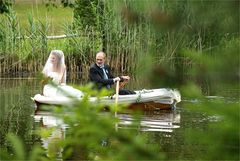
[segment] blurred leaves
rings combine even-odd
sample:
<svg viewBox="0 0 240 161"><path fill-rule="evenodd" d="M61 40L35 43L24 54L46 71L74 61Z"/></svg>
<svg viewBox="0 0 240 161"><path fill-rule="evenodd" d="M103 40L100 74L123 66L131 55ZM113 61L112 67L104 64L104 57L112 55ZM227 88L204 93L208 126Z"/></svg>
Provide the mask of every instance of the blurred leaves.
<svg viewBox="0 0 240 161"><path fill-rule="evenodd" d="M15 134L9 133L7 137L8 143L7 142L9 150L11 151L4 149L3 150L0 146L0 158L4 160L34 160L45 161L48 159L42 154L44 154L42 149L38 146L33 146L33 148L31 152L29 152L25 151L25 149L24 144L23 144L21 139L17 136Z"/></svg>
<svg viewBox="0 0 240 161"><path fill-rule="evenodd" d="M185 137L188 142L188 146L196 145L204 152L195 152L195 160L239 160L239 104L240 88L239 83L240 77L239 40L239 1L235 0L229 1L195 1L186 0L182 1L155 1L155 6L147 11L135 10L135 17L142 17L141 22L149 22L154 30L156 42L151 44L152 50L148 50L146 55L150 55L155 58L155 61L144 62L145 54L142 58L145 66L148 65L148 70L152 69L146 77L151 79L151 84L155 87L175 87L180 88L183 100L187 101L182 103L182 107L189 109L191 112L198 111L206 115L211 119L206 122L206 128L200 130L196 127L192 127L188 132ZM217 98L210 100L204 97L208 95L213 95ZM235 91L232 95L225 91ZM131 9L129 6L129 11L124 13L131 13ZM135 21L126 21L131 22L135 23ZM145 8L149 7L145 4ZM137 2L133 2L132 5Z"/></svg>
<svg viewBox="0 0 240 161"><path fill-rule="evenodd" d="M87 93L92 93L96 94L95 92L91 92L92 88L88 88L92 86L87 86L82 88L86 94L85 98L81 101L77 102L73 107L66 107L58 109L58 116L62 117L64 121L69 127L63 141L64 145L64 158L69 159L78 159L80 158L84 160L88 159L92 160L98 158L98 160L122 160L129 159L133 160L146 159L153 159L162 158L161 155L155 153L154 147L148 146L146 148L145 140L141 137L137 135L137 131L133 130L134 131L117 130L118 123L118 119L114 117L114 113L115 109L114 105L110 106L109 112L103 112L99 113L100 109L101 111L105 105L100 103L101 102L92 103L88 101L89 97ZM104 91L98 93L98 97L100 98L102 94L106 94L106 90L102 90ZM137 121L136 124L140 124Z"/></svg>
<svg viewBox="0 0 240 161"><path fill-rule="evenodd" d="M9 13L9 8L10 8L12 4L12 0L0 0L0 12L1 14L5 13Z"/></svg>
<svg viewBox="0 0 240 161"><path fill-rule="evenodd" d="M195 127L191 127L184 137L189 146L197 145L202 151L197 151L193 159L200 160L239 160L239 81L240 77L239 64L239 1L235 0L227 1L193 1L189 0L177 1L122 1L121 16L122 22L113 21L109 18L116 16L110 12L99 12L109 4L108 7L112 4L104 1L105 6L99 7L96 0L86 1L77 1L75 18L88 30L88 26L94 27L101 24L97 21L102 20L100 13L111 13L112 15L104 15L108 23L103 25L108 33L114 32L107 39L115 44L108 51L113 51L123 48L130 48L125 51L131 57L131 52L137 52L139 55L133 55L134 64L144 78L148 80L153 87L176 87L180 89L183 99L185 100L192 99L192 104L183 103L182 107L193 111L197 110L204 114L209 116L204 128L200 130ZM105 95L109 95L108 91L91 91L92 85L88 85L80 88L85 94L83 101L77 103L72 107L54 108L56 113L60 115L69 126L64 143L64 157L68 159L80 157L83 160L156 160L162 159L167 160L162 153L156 153L157 149L151 144L147 144L145 139L139 136L137 130L117 130L114 128L118 125L118 121L113 115L115 107L111 105L109 113L98 113L105 106L98 102L91 104L88 100L92 94L100 98ZM22 159L26 159L20 142L11 137L12 140L16 141L17 145L13 144L19 152L16 152L16 157ZM236 90L236 100L229 101L233 96L222 92L232 89ZM120 38L126 40L126 46L115 48L116 44ZM204 97L208 95L227 96L224 100L219 98L211 100ZM179 160L187 159L179 153ZM44 136L49 136L49 132L43 131ZM127 34L133 34L134 36L126 37ZM118 36L113 38L113 34ZM122 28L115 27L120 25ZM120 31L118 35L115 32ZM109 24L113 22L117 24ZM133 45L129 42L134 42ZM137 57L141 58L139 61Z"/></svg>
<svg viewBox="0 0 240 161"><path fill-rule="evenodd" d="M194 127L186 133L186 137L189 138L188 141L190 143L196 143L200 146L204 146L205 152L196 157L203 159L212 160L238 160L239 156L239 139L240 137L238 132L239 130L239 104L236 102L228 102L224 99L220 98L216 98L211 100L207 99L196 102L198 107L199 108L195 109L208 115L208 122L207 126L204 130L200 130ZM194 107L189 107L192 109Z"/></svg>
<svg viewBox="0 0 240 161"><path fill-rule="evenodd" d="M192 82L187 83L186 85L182 86L180 92L181 90L181 95L187 98L195 98L193 99L201 98L202 96L202 92L200 88L195 84Z"/></svg>
<svg viewBox="0 0 240 161"><path fill-rule="evenodd" d="M9 136L8 134L8 139L11 143L12 145L13 143L12 147L14 147L14 152L16 155L16 157L20 160L25 160L25 151L22 143L21 140L20 140L15 136L11 134Z"/></svg>
<svg viewBox="0 0 240 161"><path fill-rule="evenodd" d="M141 65L139 69L142 72L142 65L149 69L152 69L152 72L147 72L151 79L151 83L155 86L159 86L175 87L187 84L188 80L189 79L200 86L201 88L207 84L213 85L213 91L216 91L214 82L223 83L228 83L238 82L239 78L239 37L237 36L239 33L239 22L239 17L238 13L239 7L239 1L194 1L187 0L183 1L153 1L149 4L144 0L141 5L136 1L127 2L127 7L123 7L123 20L129 24L146 24L154 27L154 30L148 28L154 33L155 37L151 37L150 50L147 50L147 56L141 53L142 57ZM150 56L155 59L145 59Z"/></svg>

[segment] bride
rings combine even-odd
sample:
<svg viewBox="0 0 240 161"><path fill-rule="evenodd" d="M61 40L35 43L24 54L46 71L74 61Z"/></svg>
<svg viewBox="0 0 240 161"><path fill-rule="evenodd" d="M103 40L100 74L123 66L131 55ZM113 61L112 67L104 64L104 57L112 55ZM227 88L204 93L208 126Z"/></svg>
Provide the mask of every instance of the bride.
<svg viewBox="0 0 240 161"><path fill-rule="evenodd" d="M64 97L68 96L72 97L79 98L83 96L83 93L79 90L67 85L66 84L66 67L64 57L64 53L60 50L52 50L44 67L42 73L47 77L51 78L53 83L54 84L46 84L43 89L43 95L49 97Z"/></svg>

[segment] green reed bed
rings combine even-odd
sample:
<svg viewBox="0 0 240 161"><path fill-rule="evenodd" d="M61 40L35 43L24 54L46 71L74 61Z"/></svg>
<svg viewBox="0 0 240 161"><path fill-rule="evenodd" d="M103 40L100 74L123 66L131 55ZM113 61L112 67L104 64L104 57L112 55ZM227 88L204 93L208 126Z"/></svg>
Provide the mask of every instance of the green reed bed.
<svg viewBox="0 0 240 161"><path fill-rule="evenodd" d="M69 71L71 72L88 72L89 65L94 61L94 57L96 52L102 49L103 45L105 46L109 62L117 72L124 73L134 72L138 67L137 63L139 55L147 56L149 47L154 41L153 39L154 35L149 28L149 22L141 22L143 25L130 25L123 21L119 15L121 14L121 10L113 11L112 6L116 8L116 4L112 1L106 4L107 11L102 15L98 15L97 27L100 28L104 23L103 27L105 34L105 38L103 41L101 31L94 30L90 31L87 27L80 30L69 25L67 21L61 21L65 23L62 27L63 30L66 35L77 35L72 37L64 39L49 40L45 37L54 33L52 29L53 24L58 25L62 23L52 23L48 17L39 16L39 13L46 13L42 6L31 5L31 9L28 14L19 14L24 9L24 5L16 6L16 12L13 11L9 16L12 19L5 19L5 24L2 28L4 37L10 38L3 41L9 45L3 45L4 47L1 52L4 57L4 65L1 66L1 73L6 72L13 67L7 62L11 62L12 58L9 57L9 53L15 55L16 59L12 61L17 62L14 67L14 72L22 71L34 73L44 62L50 50L58 48L65 52ZM12 29L12 33L3 30L7 26ZM36 63L32 63L28 66L27 61L36 61ZM50 13L55 9L56 8L51 8ZM58 8L60 13L62 8ZM27 21L21 21L27 18ZM102 44L104 40L106 44ZM99 21L104 19L104 22ZM59 19L58 17L52 19Z"/></svg>
<svg viewBox="0 0 240 161"><path fill-rule="evenodd" d="M41 5L40 7L32 5L32 8L37 7L37 10L26 15L20 14L13 12L9 15L14 21L18 25L18 29L16 29L15 25L11 22L8 28L12 28L13 33L9 39L4 39L4 42L9 45L2 45L6 48L2 48L1 52L4 58L4 65L1 66L1 74L6 72L13 67L9 63L8 59L12 60L9 56L9 52L17 58L13 60L16 64L14 67L14 72L19 72L23 71L28 72L34 72L42 66L50 50L58 48L65 52L69 71L72 72L82 72L87 73L90 65L94 60L95 53L105 47L109 62L112 65L116 72L125 73L133 72L137 67L136 61L138 60L138 56L142 53L147 53L148 45L151 41L151 33L146 36L143 34L147 28L143 25L140 27L136 26L129 26L119 17L120 11L116 12L110 7L117 4L111 3L106 3L107 11L102 15L98 15L98 20L97 24L99 29L103 22L104 23L103 28L105 32L105 40L102 39L102 33L103 32L86 27L82 29L75 28L65 20L61 30L67 35L71 35L71 37L64 39L49 40L45 37L54 33L51 29L54 26L47 16L44 18L38 15L40 10L45 13ZM7 25L9 20L5 18L5 24L2 28L5 37L9 37L10 33L3 30ZM19 5L17 11L17 12L21 12L23 6ZM36 61L36 63L30 63L28 67L27 61ZM23 22L18 19L28 19ZM104 22L99 21L104 18ZM106 44L102 44L104 40Z"/></svg>
<svg viewBox="0 0 240 161"><path fill-rule="evenodd" d="M0 44L1 64L0 69L0 73L8 73L9 71L20 72L30 72L34 73L40 70L46 60L49 53L52 49L60 49L64 51L69 73L85 73L83 74L71 74L72 78L87 77L90 64L94 62L95 53L100 50L104 49L107 54L108 63L112 66L116 74L139 74L144 77L148 73L156 66L162 66L163 70L170 70L176 73L181 72L188 73L188 69L192 67L194 62L188 57L182 53L182 49L186 48L201 53L205 51L214 49L225 38L220 27L214 28L214 24L211 20L212 16L206 18L202 23L197 17L204 17L204 13L200 12L201 9L212 7L204 4L198 5L188 0L186 4L180 1L156 1L152 2L144 1L139 2L137 1L95 1L86 9L92 17L86 17L92 21L84 26L84 5L89 2L76 1L80 6L76 6L72 9L59 7L46 7L42 4L24 4L18 3L12 8L15 10L8 15L1 15L3 22L0 26L0 37L2 37ZM46 36L62 35L66 34L66 38L58 39L50 39ZM78 12L79 12L81 19L76 19ZM230 34L229 38L234 37ZM73 19L73 10L75 15Z"/></svg>

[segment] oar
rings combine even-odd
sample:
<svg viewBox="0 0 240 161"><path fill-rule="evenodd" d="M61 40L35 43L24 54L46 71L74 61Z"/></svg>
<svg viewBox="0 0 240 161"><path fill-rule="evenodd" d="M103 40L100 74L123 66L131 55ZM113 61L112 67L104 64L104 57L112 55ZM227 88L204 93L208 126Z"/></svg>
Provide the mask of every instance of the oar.
<svg viewBox="0 0 240 161"><path fill-rule="evenodd" d="M116 84L116 88L115 101L115 117L117 117L117 108L119 93L119 82L118 80ZM116 123L115 126L115 130L118 131L118 123Z"/></svg>
<svg viewBox="0 0 240 161"><path fill-rule="evenodd" d="M119 94L119 82L118 80L116 84L116 88L115 101L115 116L117 116L117 112L116 114L117 110L117 107Z"/></svg>
<svg viewBox="0 0 240 161"><path fill-rule="evenodd" d="M119 81L117 81L116 86L116 91L115 104L119 103L118 102L119 90Z"/></svg>

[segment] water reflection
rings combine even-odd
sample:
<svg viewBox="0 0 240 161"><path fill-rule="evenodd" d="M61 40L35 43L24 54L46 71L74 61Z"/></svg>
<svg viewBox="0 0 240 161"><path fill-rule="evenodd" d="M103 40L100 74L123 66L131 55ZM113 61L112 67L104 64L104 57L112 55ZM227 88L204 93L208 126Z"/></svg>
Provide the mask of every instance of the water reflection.
<svg viewBox="0 0 240 161"><path fill-rule="evenodd" d="M134 125L134 121L135 121L134 117L130 114L119 114L117 115L120 121L117 126L120 129L125 128L123 129L127 129L131 128L136 129L136 128L140 131L145 131L164 132L173 132L173 129L181 127L180 126L180 113L178 113L175 111L166 111L156 112L152 111L152 112L146 114L146 113L140 116L139 123L138 125Z"/></svg>
<svg viewBox="0 0 240 161"><path fill-rule="evenodd" d="M148 112L141 115L140 116L138 121L132 114L128 113L118 113L117 116L119 118L119 122L116 126L119 130L124 129L136 129L140 131L149 132L173 132L174 129L179 128L180 128L180 113L176 111L151 111L153 112ZM61 140L65 139L65 134L68 127L68 125L64 123L62 119L55 116L50 112L42 111L38 111L34 116L34 121L40 125L38 126L42 128L46 128L50 129L54 127L53 131L51 131L51 135L45 138L42 138L42 145L46 150L49 154L49 147L51 144L55 144ZM58 156L62 156L59 152L62 152L62 149L58 149ZM137 123L135 122L140 121Z"/></svg>
<svg viewBox="0 0 240 161"><path fill-rule="evenodd" d="M52 158L56 158L59 160L61 160L63 151L63 149L61 146L61 142L65 137L65 136L67 125L65 124L64 123L62 119L55 116L52 113L48 112L40 111L37 113L35 113L34 118L35 123L39 124L41 131L47 131L47 133L50 132L50 134L41 138L41 143L43 148L45 149L48 156L48 157Z"/></svg>
<svg viewBox="0 0 240 161"><path fill-rule="evenodd" d="M118 113L117 116L119 120L117 127L119 129L137 129L140 131L145 131L166 132L173 132L174 129L179 128L180 128L180 119L181 117L179 112L175 111L161 111L159 112L154 111L146 113L145 113L141 115L139 120L135 119L133 115L129 113ZM39 123L40 127L47 127L45 128L57 127L63 131L67 130L68 125L63 122L63 120L55 116L50 112L42 111L38 111L34 116L34 118L35 122ZM136 122L139 121L138 125Z"/></svg>
<svg viewBox="0 0 240 161"><path fill-rule="evenodd" d="M35 113L34 118L35 122L40 124L40 127L47 127L45 128L50 127L48 128L53 127L58 127L64 130L68 127L67 126L66 123L65 125L62 119L57 117L53 115L53 113L45 111L39 111Z"/></svg>
<svg viewBox="0 0 240 161"><path fill-rule="evenodd" d="M38 84L36 80L22 79L4 79L0 78L0 146L1 149L7 149L12 146L7 142L7 135L10 133L14 134L23 139L23 143L27 150L26 151L30 150L35 143L38 142L39 137L33 134L32 132L34 128L33 119L31 115L33 111L33 105L30 98L32 94L38 89Z"/></svg>
<svg viewBox="0 0 240 161"><path fill-rule="evenodd" d="M171 133L175 129L180 127L180 113L177 111L150 111L152 112L147 112L137 117L138 119L132 114L128 113L118 113L117 116L120 121L116 124L117 130L129 129L133 129L144 132L151 133L149 132L160 133L166 133L165 137L172 137L167 133ZM58 117L53 115L53 113L45 111L38 111L34 116L34 120L36 124L38 124L41 129L46 129L50 130L51 134L46 137L41 137L41 142L42 146L46 151L49 157L55 157L61 160L63 154L63 150L59 143L65 139L66 132L68 128L68 125L64 123L62 119ZM106 112L98 114L102 117Z"/></svg>

